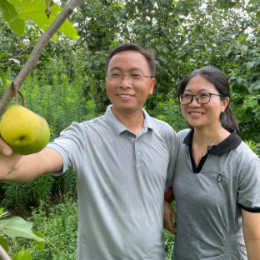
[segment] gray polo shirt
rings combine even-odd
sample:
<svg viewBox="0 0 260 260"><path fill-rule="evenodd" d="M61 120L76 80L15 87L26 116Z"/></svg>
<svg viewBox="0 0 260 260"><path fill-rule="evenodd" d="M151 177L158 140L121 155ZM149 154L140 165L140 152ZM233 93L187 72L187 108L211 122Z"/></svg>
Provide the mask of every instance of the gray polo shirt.
<svg viewBox="0 0 260 260"><path fill-rule="evenodd" d="M173 189L176 201L176 209L178 218L177 227L177 236L176 236L172 259L177 260L247 260L247 255L243 236L242 225L241 208L251 212L260 212L260 159L239 137L235 131L226 139L218 145L213 147L207 155L202 158L197 168L196 167L192 155L191 143L192 143L193 130L187 129L178 133L179 140L179 149L177 158Z"/></svg>
<svg viewBox="0 0 260 260"><path fill-rule="evenodd" d="M75 172L77 181L79 208L78 260L165 260L165 251L163 235L163 207L164 191L166 186L172 186L174 166L178 144L177 135L168 124L159 120L152 118L143 110L145 117L143 128L137 136L120 123L113 114L109 105L104 116L83 123L74 123L62 132L60 136L48 145L60 153L63 159L63 170L55 175L63 174L70 166Z"/></svg>

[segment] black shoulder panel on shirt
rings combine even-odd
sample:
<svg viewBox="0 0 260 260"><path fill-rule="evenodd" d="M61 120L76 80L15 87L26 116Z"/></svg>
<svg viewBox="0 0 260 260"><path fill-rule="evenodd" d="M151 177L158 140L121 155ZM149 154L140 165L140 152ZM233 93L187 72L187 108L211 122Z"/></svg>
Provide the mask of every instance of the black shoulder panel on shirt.
<svg viewBox="0 0 260 260"><path fill-rule="evenodd" d="M252 208L244 207L243 205L239 204L241 207L242 208L246 211L256 213L260 213L260 208Z"/></svg>

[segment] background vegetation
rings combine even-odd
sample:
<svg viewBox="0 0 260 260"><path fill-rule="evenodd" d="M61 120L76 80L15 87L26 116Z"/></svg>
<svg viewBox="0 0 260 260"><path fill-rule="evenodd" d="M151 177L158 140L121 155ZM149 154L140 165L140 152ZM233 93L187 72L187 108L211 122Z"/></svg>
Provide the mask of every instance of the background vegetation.
<svg viewBox="0 0 260 260"><path fill-rule="evenodd" d="M210 0L206 1L188 0L173 1L169 0L114 1L106 0L91 0L87 2L82 1L70 20L77 28L78 40L74 41L59 33L57 42L49 42L36 68L21 89L25 95L27 107L46 118L51 128L51 140L59 136L59 133L73 121L87 120L103 114L109 102L105 92L105 76L104 72L105 58L116 45L126 42L135 42L154 49L157 67L156 78L157 82L154 95L149 97L145 107L151 115L167 122L177 131L187 126L180 113L176 95L179 83L186 74L201 66L210 65L218 67L228 75L230 81L232 93L231 103L241 129L241 136L259 156L260 130L260 38L259 30L260 10L258 0ZM76 184L73 171L69 171L64 176L58 177L47 175L39 179L23 185L0 182L0 196L2 206L17 214L31 218L38 230L42 232L47 239L45 248L43 252L34 251L34 259L75 259L76 249L77 223ZM1 42L0 51L0 69L6 76L6 82L0 81L0 98L28 57L41 33L39 27L29 20L24 34L17 36L10 28L6 27L0 31ZM165 231L166 248L170 255L173 244L173 236ZM12 241L14 250L17 246L28 246L28 241L18 240ZM0 28L5 24L0 12ZM60 1L63 5L68 1ZM23 51L23 55L15 57Z"/></svg>

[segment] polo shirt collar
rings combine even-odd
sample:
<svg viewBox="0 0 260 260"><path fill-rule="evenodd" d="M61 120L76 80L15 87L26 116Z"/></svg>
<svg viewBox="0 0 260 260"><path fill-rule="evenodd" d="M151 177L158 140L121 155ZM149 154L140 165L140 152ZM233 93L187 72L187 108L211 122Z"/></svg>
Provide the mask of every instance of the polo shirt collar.
<svg viewBox="0 0 260 260"><path fill-rule="evenodd" d="M213 145L213 146L210 150L210 152L218 156L222 156L223 154L227 153L233 149L234 149L239 146L242 141L240 137L238 135L236 130L234 130L226 139L217 145ZM183 143L184 143L190 146L191 148L192 144L192 140L194 132L194 128L193 127L184 139Z"/></svg>
<svg viewBox="0 0 260 260"><path fill-rule="evenodd" d="M118 120L115 116L112 111L112 105L109 105L106 110L105 117L105 118L108 123L116 133L118 135L125 131L129 131L122 123L118 121ZM144 118L143 129L146 130L149 128L152 129L154 128L152 122L151 118L144 108L141 110L143 110Z"/></svg>

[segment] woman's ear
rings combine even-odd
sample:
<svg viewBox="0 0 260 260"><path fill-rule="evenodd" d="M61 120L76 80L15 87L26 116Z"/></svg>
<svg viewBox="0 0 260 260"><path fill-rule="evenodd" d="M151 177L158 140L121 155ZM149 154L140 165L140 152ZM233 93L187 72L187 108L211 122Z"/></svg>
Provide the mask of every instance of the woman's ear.
<svg viewBox="0 0 260 260"><path fill-rule="evenodd" d="M221 101L222 103L222 107L221 112L223 113L228 105L230 100L230 99L228 96L226 99Z"/></svg>

